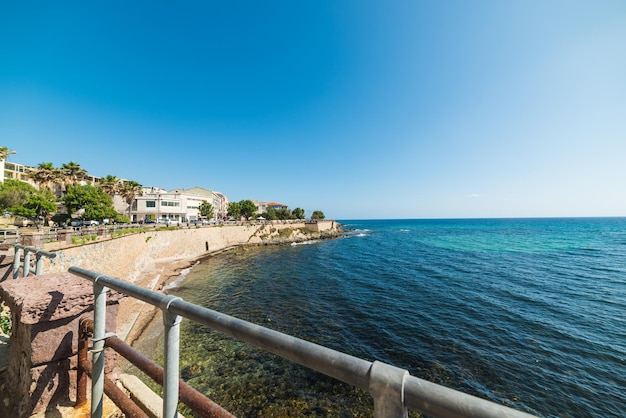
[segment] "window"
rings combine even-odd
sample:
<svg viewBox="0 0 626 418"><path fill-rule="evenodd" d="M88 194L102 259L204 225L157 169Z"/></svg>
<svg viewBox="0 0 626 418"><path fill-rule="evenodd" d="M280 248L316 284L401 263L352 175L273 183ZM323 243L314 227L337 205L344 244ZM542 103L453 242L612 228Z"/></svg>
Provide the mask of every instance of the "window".
<svg viewBox="0 0 626 418"><path fill-rule="evenodd" d="M156 207L156 202L154 201L146 201L146 207L148 208L152 208Z"/></svg>

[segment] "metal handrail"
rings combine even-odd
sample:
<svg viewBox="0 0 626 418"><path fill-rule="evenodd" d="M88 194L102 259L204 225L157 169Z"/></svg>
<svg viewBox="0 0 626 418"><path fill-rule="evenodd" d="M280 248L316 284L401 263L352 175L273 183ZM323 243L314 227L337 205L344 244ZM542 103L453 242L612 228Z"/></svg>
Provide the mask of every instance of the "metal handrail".
<svg viewBox="0 0 626 418"><path fill-rule="evenodd" d="M19 231L15 229L9 230L3 229L5 230L0 230L0 243L13 244L17 244L19 241Z"/></svg>
<svg viewBox="0 0 626 418"><path fill-rule="evenodd" d="M164 369L153 361L116 336L110 335L105 341L105 347L110 348L123 357L158 384L163 386ZM79 342L77 383L78 381L76 400L77 406L87 402L87 382L86 375L91 376L92 365L88 361L88 340L93 334L94 322L84 316L79 322ZM236 417L204 395L181 380L179 380L180 401L201 417L206 418L234 418ZM138 406L127 396L120 396L118 392L109 388L116 387L114 383L109 383L107 388L107 377L105 377L105 392L126 416L143 416L134 412Z"/></svg>
<svg viewBox="0 0 626 418"><path fill-rule="evenodd" d="M36 275L41 275L43 268L43 257L51 258L55 258L57 254L45 250L30 246L26 246L19 244L12 244L15 249L13 264L13 278L15 279L19 278L20 260L20 251L24 250L24 259L22 267L22 277L27 277L30 273L34 273ZM31 253L36 255L36 264L34 270L30 265L30 257Z"/></svg>
<svg viewBox="0 0 626 418"><path fill-rule="evenodd" d="M406 417L407 407L435 417L494 418L498 417L527 418L533 415L426 381L410 375L407 371L379 361L371 362L242 320L187 302L177 297L166 295L140 287L124 281L76 267L70 267L69 272L93 282L96 300L94 318L94 352L99 350L97 343L104 338L106 291L110 288L160 308L163 313L165 332L165 366L163 418L175 418L178 398L179 345L180 320L184 317L309 368L369 392L374 399L374 418ZM96 404L101 403L102 392L93 378L92 383L92 416L99 417ZM103 375L103 364L97 365L99 361L94 353L93 361L94 376ZM102 372L97 372L99 366Z"/></svg>

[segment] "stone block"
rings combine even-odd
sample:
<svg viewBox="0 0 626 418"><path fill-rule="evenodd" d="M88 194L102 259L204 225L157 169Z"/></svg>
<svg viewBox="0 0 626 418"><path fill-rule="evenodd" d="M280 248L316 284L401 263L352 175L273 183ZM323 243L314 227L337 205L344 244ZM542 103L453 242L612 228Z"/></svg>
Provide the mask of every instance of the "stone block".
<svg viewBox="0 0 626 418"><path fill-rule="evenodd" d="M93 283L70 273L65 272L4 281L0 285L0 297L7 305L11 311L13 326L9 349L9 367L6 375L13 384L7 388L11 394L10 399L17 403L16 410L35 413L45 410L48 406L60 401L68 401L71 396L75 398L76 382L76 357L78 345L78 324L81 317L93 317ZM107 331L115 331L117 313L121 294L110 290L107 294ZM105 351L106 373L110 373L114 368L117 355L110 349Z"/></svg>
<svg viewBox="0 0 626 418"><path fill-rule="evenodd" d="M30 246L38 248L41 248L42 238L43 233L23 233L21 238L22 242L22 245L26 246Z"/></svg>
<svg viewBox="0 0 626 418"><path fill-rule="evenodd" d="M77 374L75 364L75 357L72 362L70 358L59 361L50 363L36 367L30 369L29 377L31 382L29 387L30 397L29 407L32 414L47 410L48 407L58 405L59 403L66 404L68 400L76 398L76 384Z"/></svg>
<svg viewBox="0 0 626 418"><path fill-rule="evenodd" d="M72 238L74 234L74 230L72 229L67 229L63 230L58 230L57 235L58 241L67 244L72 244Z"/></svg>

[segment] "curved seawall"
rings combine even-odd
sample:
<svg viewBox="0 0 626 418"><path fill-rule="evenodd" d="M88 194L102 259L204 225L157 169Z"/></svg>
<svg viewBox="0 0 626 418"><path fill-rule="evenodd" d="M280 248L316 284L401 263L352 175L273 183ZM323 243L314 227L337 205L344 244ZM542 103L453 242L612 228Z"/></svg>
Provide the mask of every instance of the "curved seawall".
<svg viewBox="0 0 626 418"><path fill-rule="evenodd" d="M154 263L197 258L207 254L235 246L248 245L261 245L303 241L334 236L340 233L339 225L333 221L322 221L314 224L304 222L288 223L279 223L275 222L259 224L251 223L195 228L188 228L168 230L157 229L58 250L56 259L45 259L44 272L49 273L66 271L72 266L76 266L133 282Z"/></svg>

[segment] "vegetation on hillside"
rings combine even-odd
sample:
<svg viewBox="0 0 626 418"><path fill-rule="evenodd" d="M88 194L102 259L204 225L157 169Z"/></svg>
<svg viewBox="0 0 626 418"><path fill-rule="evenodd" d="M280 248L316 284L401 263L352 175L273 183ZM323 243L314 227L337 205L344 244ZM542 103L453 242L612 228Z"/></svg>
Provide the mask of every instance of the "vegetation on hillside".
<svg viewBox="0 0 626 418"><path fill-rule="evenodd" d="M51 162L41 162L28 176L38 185L39 189L18 180L7 180L0 184L0 210L31 219L37 227L52 221L58 224L65 223L78 213L83 220L93 220L114 219L119 222L130 220L133 202L142 194L142 185L135 181L122 179L110 174L100 179L94 184L87 171L76 162L71 161L56 168ZM263 213L259 214L252 199L229 203L227 215L237 219L244 218L248 220L261 217L270 220L305 219L305 210L299 207L292 210L269 208ZM215 207L205 200L198 208L201 216L206 220L215 217ZM112 198L117 195L121 196L128 205L127 217L118 213L114 208ZM0 147L0 162L16 152L6 147ZM312 212L311 219L325 219L322 211L316 210Z"/></svg>
<svg viewBox="0 0 626 418"><path fill-rule="evenodd" d="M15 215L25 217L30 219L34 222L36 226L40 226L41 221L51 214L57 211L57 207L55 203L55 198L49 190L38 190L31 185L18 180L6 180L4 183L0 183L0 210L4 211L8 211Z"/></svg>

